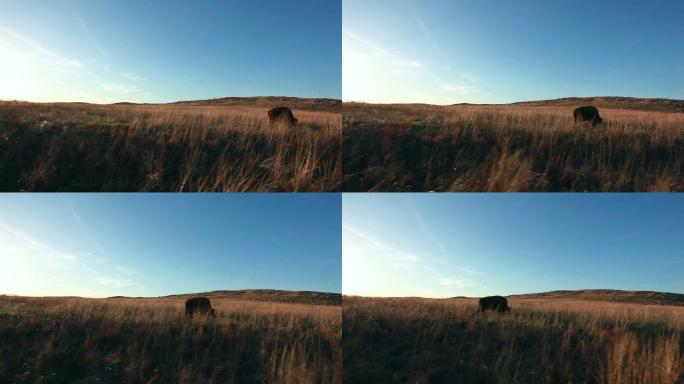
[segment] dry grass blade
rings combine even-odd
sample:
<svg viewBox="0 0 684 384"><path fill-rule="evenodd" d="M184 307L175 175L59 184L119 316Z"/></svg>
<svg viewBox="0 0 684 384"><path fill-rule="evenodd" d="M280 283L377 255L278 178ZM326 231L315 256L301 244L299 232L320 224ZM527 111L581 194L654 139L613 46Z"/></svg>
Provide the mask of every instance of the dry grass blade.
<svg viewBox="0 0 684 384"><path fill-rule="evenodd" d="M666 191L684 191L684 113L601 108L605 123L596 127L573 122L572 106L449 106L407 105L374 105L346 103L344 107L343 138L344 143L343 190L348 191Z"/></svg>
<svg viewBox="0 0 684 384"><path fill-rule="evenodd" d="M341 307L333 306L212 299L212 303L218 314L215 318L196 317L188 321L182 312L182 299L124 299L108 300L65 298L35 298L3 297L0 301L0 337L4 341L0 353L0 382L32 383L37 382L93 382L116 383L163 382L198 383L341 383Z"/></svg>
<svg viewBox="0 0 684 384"><path fill-rule="evenodd" d="M293 128L282 123L269 123L265 107L170 105L128 105L38 104L10 102L0 102L0 191L194 191L204 192L263 191L333 191L339 189L341 177L341 118L339 112L295 110L301 124Z"/></svg>

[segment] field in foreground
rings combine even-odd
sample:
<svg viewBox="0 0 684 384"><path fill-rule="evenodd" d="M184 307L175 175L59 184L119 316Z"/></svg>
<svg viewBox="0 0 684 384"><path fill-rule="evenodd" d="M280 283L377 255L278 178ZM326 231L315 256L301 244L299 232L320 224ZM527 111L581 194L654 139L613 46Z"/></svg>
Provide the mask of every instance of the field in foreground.
<svg viewBox="0 0 684 384"><path fill-rule="evenodd" d="M584 300L510 299L511 313L477 313L477 299L366 298L343 297L344 383L529 383L676 384L684 382L684 306L673 306L615 303Z"/></svg>
<svg viewBox="0 0 684 384"><path fill-rule="evenodd" d="M489 106L465 105L443 106L419 105L380 105L349 103L343 104L343 191L684 191L684 102L675 100L613 98L588 98ZM593 104L598 106L605 123L597 127L574 123L572 113L575 106Z"/></svg>
<svg viewBox="0 0 684 384"><path fill-rule="evenodd" d="M339 305L319 305L223 299L215 294L211 299L217 315L214 319L197 317L189 321L183 314L184 299L173 297L149 299L132 299L32 298L0 296L0 382L33 383L172 383L341 383L341 309Z"/></svg>
<svg viewBox="0 0 684 384"><path fill-rule="evenodd" d="M341 180L341 119L339 101L319 99L267 98L238 99L233 98L160 105L96 105L76 103L39 104L16 102L0 102L0 191L333 191L339 189ZM291 105L300 123L297 127L268 123L267 110L274 105Z"/></svg>

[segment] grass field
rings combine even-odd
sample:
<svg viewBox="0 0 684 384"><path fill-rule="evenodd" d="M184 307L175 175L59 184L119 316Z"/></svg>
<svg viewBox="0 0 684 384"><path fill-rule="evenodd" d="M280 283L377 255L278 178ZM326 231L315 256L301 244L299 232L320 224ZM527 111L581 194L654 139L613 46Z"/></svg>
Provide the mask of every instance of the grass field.
<svg viewBox="0 0 684 384"><path fill-rule="evenodd" d="M142 105L40 104L16 102L0 102L0 191L298 191L335 191L341 187L341 114L328 103L300 103L305 109L292 109L300 124L294 128L282 123L270 124L267 117L268 103L261 99L234 101L199 102L162 105Z"/></svg>
<svg viewBox="0 0 684 384"><path fill-rule="evenodd" d="M443 300L412 298L381 299L377 298L343 297L343 339L345 383L586 383L618 384L641 383L675 384L684 382L684 306L667 306L602 302L582 300L510 299L511 313L477 313L477 299L453 299Z"/></svg>
<svg viewBox="0 0 684 384"><path fill-rule="evenodd" d="M127 299L35 298L0 296L0 382L7 383L218 383L341 383L341 306L224 299L212 297L212 305L217 312L217 317L186 319L183 313L183 298Z"/></svg>
<svg viewBox="0 0 684 384"><path fill-rule="evenodd" d="M643 107L639 104L613 103L599 108L605 124L595 127L574 123L572 111L576 105L557 103L546 105L540 103L529 105L475 106L471 105L441 106L419 105L380 105L349 103L343 104L343 191L684 191L684 114L681 110L665 111L659 109L675 108L668 104L660 105L658 110L620 109Z"/></svg>

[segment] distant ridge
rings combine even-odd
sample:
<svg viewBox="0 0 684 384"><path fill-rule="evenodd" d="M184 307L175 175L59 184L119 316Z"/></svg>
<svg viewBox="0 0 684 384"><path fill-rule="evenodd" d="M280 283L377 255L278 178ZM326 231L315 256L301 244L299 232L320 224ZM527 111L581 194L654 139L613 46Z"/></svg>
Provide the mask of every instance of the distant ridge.
<svg viewBox="0 0 684 384"><path fill-rule="evenodd" d="M249 289L247 290L220 290L205 292L189 293L161 296L158 298L186 298L198 296L204 296L209 298L222 299L228 299L254 301L262 301L292 303L298 303L316 305L341 305L341 294L324 292L310 291L295 291L264 289ZM115 296L108 299L128 299L131 297Z"/></svg>
<svg viewBox="0 0 684 384"><path fill-rule="evenodd" d="M644 98L609 96L597 96L593 97L570 97L546 100L537 100L516 102L504 104L479 104L463 102L446 105L436 105L424 103L370 103L351 101L345 101L343 105L360 107L378 105L389 107L405 107L409 106L418 107L464 107L511 106L534 107L551 107L555 106L562 107L574 107L586 105L592 105L602 108L625 109L650 111L665 112L675 112L684 113L684 100L660 98Z"/></svg>
<svg viewBox="0 0 684 384"><path fill-rule="evenodd" d="M594 97L571 97L548 100L531 101L527 101L511 103L510 105L525 106L569 106L592 105L605 108L628 109L668 112L679 112L684 113L684 100L657 98L641 98L629 97L607 96L598 96Z"/></svg>
<svg viewBox="0 0 684 384"><path fill-rule="evenodd" d="M174 102L168 104L177 105L201 105L224 106L251 106L264 107L287 106L292 108L328 111L341 111L342 101L337 99L323 98L304 98L281 96L256 96L252 97L227 97L211 99L182 101Z"/></svg>
<svg viewBox="0 0 684 384"><path fill-rule="evenodd" d="M602 289L587 289L583 290L561 290L539 293L513 295L507 296L508 298L523 299L567 299L632 303L662 305L684 306L684 294L664 292L646 291L633 291Z"/></svg>

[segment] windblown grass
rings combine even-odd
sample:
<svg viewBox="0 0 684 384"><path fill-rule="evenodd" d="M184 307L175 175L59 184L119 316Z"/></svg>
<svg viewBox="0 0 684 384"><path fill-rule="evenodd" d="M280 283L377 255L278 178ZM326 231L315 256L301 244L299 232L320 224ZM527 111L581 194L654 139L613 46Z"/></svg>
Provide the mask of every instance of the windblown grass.
<svg viewBox="0 0 684 384"><path fill-rule="evenodd" d="M343 107L343 190L348 191L684 191L684 113L609 109L600 109L606 124L595 127L573 123L572 107L472 106L378 105L345 103Z"/></svg>
<svg viewBox="0 0 684 384"><path fill-rule="evenodd" d="M341 307L284 303L252 302L213 299L212 304L217 312L216 318L185 318L182 308L184 300L162 299L130 299L100 300L94 299L1 297L0 306L0 382L32 383L45 382L162 383L341 383Z"/></svg>
<svg viewBox="0 0 684 384"><path fill-rule="evenodd" d="M477 300L383 299L343 297L344 383L529 383L675 384L684 382L684 307L564 300L509 300L512 310L509 314L477 313Z"/></svg>
<svg viewBox="0 0 684 384"><path fill-rule="evenodd" d="M301 124L297 127L268 123L266 108L210 106L162 105L37 104L0 101L0 191L299 191L333 191L339 189L341 178L341 113L310 110L294 110Z"/></svg>

